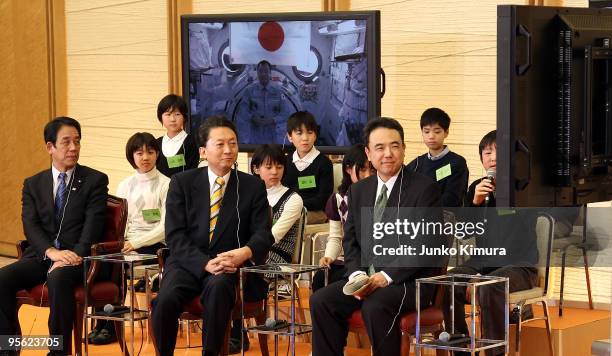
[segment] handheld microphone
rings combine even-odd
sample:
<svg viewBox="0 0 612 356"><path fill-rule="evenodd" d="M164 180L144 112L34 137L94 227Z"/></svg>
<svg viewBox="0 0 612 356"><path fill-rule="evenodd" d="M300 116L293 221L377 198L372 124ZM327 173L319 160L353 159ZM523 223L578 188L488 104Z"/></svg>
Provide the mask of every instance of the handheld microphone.
<svg viewBox="0 0 612 356"><path fill-rule="evenodd" d="M493 183L496 177L496 169L494 168L489 168L486 172L486 179L487 179ZM485 202L488 204L490 197L492 193L489 193L485 198Z"/></svg>

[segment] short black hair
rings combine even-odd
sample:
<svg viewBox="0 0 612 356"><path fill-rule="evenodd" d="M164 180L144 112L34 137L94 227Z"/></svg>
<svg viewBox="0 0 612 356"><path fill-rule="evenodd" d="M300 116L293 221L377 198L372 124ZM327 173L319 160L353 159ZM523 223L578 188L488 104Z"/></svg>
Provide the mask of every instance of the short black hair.
<svg viewBox="0 0 612 356"><path fill-rule="evenodd" d="M441 109L437 108L430 108L425 110L421 116L420 123L421 130L425 126L430 125L437 124L441 127L446 131L449 129L451 120L448 114Z"/></svg>
<svg viewBox="0 0 612 356"><path fill-rule="evenodd" d="M238 134L235 126L233 122L229 121L225 116L221 115L214 115L207 118L200 126L198 130L198 137L199 147L204 147L208 141L209 135L211 130L218 127L225 127L230 128L238 139Z"/></svg>
<svg viewBox="0 0 612 356"><path fill-rule="evenodd" d="M372 131L378 128L385 128L395 130L399 133L402 143L404 143L404 133L403 128L400 123L396 120L392 118L384 117L378 117L367 122L367 123L364 129L363 137L363 141L367 147L369 143L369 137Z"/></svg>
<svg viewBox="0 0 612 356"><path fill-rule="evenodd" d="M157 117L160 123L163 123L162 119L162 115L167 111L177 109L183 115L184 121L184 126L187 126L188 118L188 109L187 104L184 99L180 96L173 94L169 94L160 100L158 104L157 111Z"/></svg>
<svg viewBox="0 0 612 356"><path fill-rule="evenodd" d="M159 156L160 149L159 144L153 135L147 132L137 132L129 138L126 144L126 157L128 161L134 169L137 169L134 159L134 153L140 149L144 146L149 149L152 149L156 151Z"/></svg>
<svg viewBox="0 0 612 356"><path fill-rule="evenodd" d="M485 148L491 145L496 144L496 130L493 130L486 134L481 140L479 144L479 155L481 162L482 160L482 153Z"/></svg>
<svg viewBox="0 0 612 356"><path fill-rule="evenodd" d="M290 134L294 131L300 130L303 125L307 130L314 131L318 135L319 126L316 121L314 117L310 112L306 111L297 111L290 115L287 121L287 133Z"/></svg>
<svg viewBox="0 0 612 356"><path fill-rule="evenodd" d="M50 142L55 145L57 140L57 135L60 129L64 126L70 126L76 128L80 138L81 136L81 127L78 121L70 117L62 116L53 119L46 124L44 130L44 137L45 143Z"/></svg>
<svg viewBox="0 0 612 356"><path fill-rule="evenodd" d="M257 64L256 69L258 69L263 65L267 65L270 70L271 70L272 66L271 63L266 60L262 60Z"/></svg>
<svg viewBox="0 0 612 356"><path fill-rule="evenodd" d="M255 150L252 157L250 166L252 174L258 176L255 172L255 169L260 167L268 161L273 164L281 164L284 168L286 165L286 158L280 145L274 144L264 144L258 146Z"/></svg>
<svg viewBox="0 0 612 356"><path fill-rule="evenodd" d="M365 152L365 144L359 143L350 147L350 148L345 154L342 163L342 179L341 183L338 188L338 192L342 195L345 195L353 182L352 181L350 174L346 172L347 169L355 166L356 168L357 177L359 178L359 170L365 167L369 162L367 156Z"/></svg>

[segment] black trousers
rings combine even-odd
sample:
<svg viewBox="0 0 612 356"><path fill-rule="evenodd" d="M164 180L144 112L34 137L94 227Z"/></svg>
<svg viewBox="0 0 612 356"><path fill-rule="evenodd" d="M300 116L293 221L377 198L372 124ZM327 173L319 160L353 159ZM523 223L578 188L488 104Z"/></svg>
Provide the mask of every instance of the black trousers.
<svg viewBox="0 0 612 356"><path fill-rule="evenodd" d="M504 322L505 314L505 286L501 282L477 288L477 297L480 308L480 316L482 327L482 337L489 339L503 339L505 330ZM447 273L452 274L467 274L474 275L478 273L485 275L505 277L509 277L509 289L510 293L531 288L537 284L537 271L533 268L510 266L495 268L481 268L470 266L458 266ZM455 287L454 298L455 307L454 311L455 333L469 334L468 328L465 316L465 304L469 302L466 298L466 288ZM443 303L446 332L451 332L451 303L450 288L446 288ZM503 355L504 347L486 350L486 355ZM456 352L455 355L468 354Z"/></svg>
<svg viewBox="0 0 612 356"><path fill-rule="evenodd" d="M332 263L328 272L328 284L331 284L337 281L344 279L344 276L347 270L343 264ZM313 277L312 288L313 292L315 292L321 288L325 286L325 272L320 270L315 273Z"/></svg>
<svg viewBox="0 0 612 356"><path fill-rule="evenodd" d="M310 298L311 317L313 326L312 341L312 356L326 356L343 355L348 333L348 318L354 311L361 309L362 315L373 350L373 355L399 355L400 351L401 337L399 326L400 317L395 318L397 314L416 309L415 286L414 282L408 282L404 285L393 284L377 290L363 301L358 300L354 297L343 294L342 289L348 280L344 279L330 284L314 293ZM425 304L430 301L431 295L430 290L424 290L421 297Z"/></svg>
<svg viewBox="0 0 612 356"><path fill-rule="evenodd" d="M201 303L204 308L202 337L203 353L216 355L221 351L226 328L236 299L236 288L238 276L234 274L207 275L199 279L188 272L176 266L166 266L158 295L152 302L152 314L153 330L157 347L162 356L173 355L175 347L178 328L178 320L185 304L189 303L194 297L199 296Z"/></svg>
<svg viewBox="0 0 612 356"><path fill-rule="evenodd" d="M27 325L27 329L19 327L16 306L16 292L23 289L29 289L35 286L46 282L50 312L48 321L49 335L63 335L63 350L51 352L54 354L71 354L73 324L75 316L75 308L74 289L83 283L83 266L67 266L58 268L47 274L52 262L48 260L41 261L35 258L23 258L0 269L0 335L15 335L22 329L28 331L31 326Z"/></svg>

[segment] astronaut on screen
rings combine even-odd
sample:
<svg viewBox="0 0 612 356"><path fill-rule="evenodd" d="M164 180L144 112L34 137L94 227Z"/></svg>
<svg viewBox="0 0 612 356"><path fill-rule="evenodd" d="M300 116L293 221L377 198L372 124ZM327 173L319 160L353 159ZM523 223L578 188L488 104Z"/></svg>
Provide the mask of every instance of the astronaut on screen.
<svg viewBox="0 0 612 356"><path fill-rule="evenodd" d="M276 83L271 81L271 64L267 61L263 60L258 63L256 68L257 74L257 83L246 88L241 104L240 112L242 117L238 124L241 135L246 135L249 137L241 137L241 141L245 143L283 143L282 139L286 130L286 123L288 115L290 114L286 98L281 89Z"/></svg>

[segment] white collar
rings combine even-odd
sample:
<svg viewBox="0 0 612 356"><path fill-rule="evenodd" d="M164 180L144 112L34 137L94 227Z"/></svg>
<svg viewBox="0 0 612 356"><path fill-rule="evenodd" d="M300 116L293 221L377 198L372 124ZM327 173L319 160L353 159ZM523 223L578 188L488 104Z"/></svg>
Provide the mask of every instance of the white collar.
<svg viewBox="0 0 612 356"><path fill-rule="evenodd" d="M171 142L173 141L177 141L181 142L186 138L187 134L184 130L181 130L178 134L171 138L167 135L167 132L163 137L163 142L167 142L167 141Z"/></svg>
<svg viewBox="0 0 612 356"><path fill-rule="evenodd" d="M217 176L209 167L207 168L208 172L209 184L210 193L212 196L213 189L215 184L215 180L220 176ZM224 181L225 182L223 186L222 187L222 193L224 193L229 181L230 175L233 171L231 169L228 173L221 177Z"/></svg>
<svg viewBox="0 0 612 356"><path fill-rule="evenodd" d="M139 181L148 181L157 178L159 174L159 172L154 166L149 172L143 173L136 172L136 179Z"/></svg>
<svg viewBox="0 0 612 356"><path fill-rule="evenodd" d="M187 137L187 133L183 130L171 139L167 134L167 133L163 136L162 141L162 152L166 157L170 157L176 155L182 146L184 141Z"/></svg>
<svg viewBox="0 0 612 356"><path fill-rule="evenodd" d="M293 153L292 160L293 163L300 161L310 164L312 164L315 159L320 153L314 145L311 150L302 158L299 157L297 150Z"/></svg>
<svg viewBox="0 0 612 356"><path fill-rule="evenodd" d="M379 175L377 173L377 188L375 200L377 199L379 194L382 189L383 184L387 187L387 198L388 198L398 177L401 172L401 169L397 174L388 179L387 182L383 182Z"/></svg>
<svg viewBox="0 0 612 356"><path fill-rule="evenodd" d="M436 156L432 156L428 150L427 155L427 157L431 160L433 161L438 160L442 158L450 152L448 146L445 146L443 150L437 155Z"/></svg>
<svg viewBox="0 0 612 356"><path fill-rule="evenodd" d="M54 167L52 163L52 172L53 180L54 184L56 184L58 179L58 177L61 172L55 167ZM71 178L76 166L65 172L66 174L66 182L69 182Z"/></svg>

